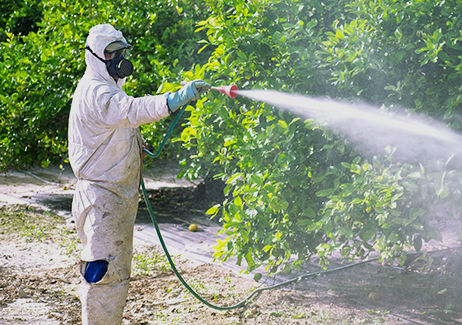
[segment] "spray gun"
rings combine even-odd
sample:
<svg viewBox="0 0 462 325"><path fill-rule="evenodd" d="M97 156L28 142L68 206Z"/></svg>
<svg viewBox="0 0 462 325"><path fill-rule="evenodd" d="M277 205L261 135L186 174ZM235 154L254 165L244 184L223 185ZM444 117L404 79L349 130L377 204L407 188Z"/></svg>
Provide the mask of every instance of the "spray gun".
<svg viewBox="0 0 462 325"><path fill-rule="evenodd" d="M237 94L238 89L236 85L230 85L228 86L223 86L217 87L213 86L209 89L213 90L218 91L222 94L228 95L229 97L234 98L238 95ZM183 81L179 84L183 86L187 84L187 82Z"/></svg>
<svg viewBox="0 0 462 325"><path fill-rule="evenodd" d="M238 89L236 85L232 85L228 86L224 86L216 87L213 86L209 89L218 91L222 94L225 94L232 98L234 98L238 95L237 94Z"/></svg>
<svg viewBox="0 0 462 325"><path fill-rule="evenodd" d="M176 116L175 119L169 128L160 145L158 149L154 154L147 149L143 147L142 151L152 158L158 157L163 148L173 129L177 123L186 107L189 104L185 104ZM231 86L210 87L211 90L219 91L222 94L228 95L230 98L236 98L238 89L236 85L229 85ZM179 84L183 86L187 84L187 81L183 81Z"/></svg>

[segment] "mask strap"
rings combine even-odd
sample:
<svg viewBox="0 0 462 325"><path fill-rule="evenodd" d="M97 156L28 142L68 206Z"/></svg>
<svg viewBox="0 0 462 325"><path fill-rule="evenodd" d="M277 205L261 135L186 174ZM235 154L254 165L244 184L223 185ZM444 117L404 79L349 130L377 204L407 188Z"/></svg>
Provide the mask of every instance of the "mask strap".
<svg viewBox="0 0 462 325"><path fill-rule="evenodd" d="M83 50L87 50L97 58L104 63L107 64L108 61L101 58L96 54L93 52L89 46L85 46L87 47L83 48Z"/></svg>

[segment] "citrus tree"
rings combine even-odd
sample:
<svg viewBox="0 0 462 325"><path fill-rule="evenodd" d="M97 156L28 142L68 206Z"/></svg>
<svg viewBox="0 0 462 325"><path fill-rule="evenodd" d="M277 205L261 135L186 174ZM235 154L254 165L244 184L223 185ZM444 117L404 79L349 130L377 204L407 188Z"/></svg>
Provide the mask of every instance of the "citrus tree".
<svg viewBox="0 0 462 325"><path fill-rule="evenodd" d="M135 97L178 89L180 80L205 79L215 85L237 84L241 89L269 89L311 96L365 102L393 113L401 107L408 113L423 113L457 131L461 128L459 113L461 102L461 5L458 1L380 0L366 2L353 0L267 0L255 1L233 0L185 0L74 2L27 0L1 6L6 14L0 19L0 150L0 170L65 161L67 153L67 119L74 89L85 68L82 48L90 28L97 23L111 23L122 32L133 46L130 56L136 70L125 86L126 92ZM336 250L345 258L366 257L371 251L378 250L382 258L390 260L406 249L420 249L424 241L442 238L435 225L443 212L457 214L460 207L460 163L457 156L440 157L430 164L420 156L404 162L396 158L400 148L390 147L367 154L352 141L326 123L296 116L265 104L240 97L233 99L211 91L207 97L188 107L186 119L169 152L182 157L183 177L204 180L216 179L224 183L224 202L208 209L208 214L221 220L226 239L217 243L215 256L222 261L236 255L239 263L245 260L250 271L264 264L273 272L297 268L315 254L325 263ZM142 127L143 134L149 143L157 143L164 133L167 121Z"/></svg>
<svg viewBox="0 0 462 325"><path fill-rule="evenodd" d="M441 240L441 235L434 225L441 215L428 207L440 202L453 212L460 208L460 173L455 170L455 160L448 156L430 167L416 159L404 162L395 159L395 148L389 147L385 150L366 155L346 137L312 120L305 120L262 103L239 97L235 100L210 92L207 100L197 103L179 140L190 153L190 158L184 160L186 178L206 177L211 174L225 182L225 203L210 208L208 213L221 219L226 240L218 240L215 256L222 261L236 255L239 263L245 259L249 271L265 263L270 271L297 268L311 256L318 255L323 263L336 250L345 258L366 257L371 251L380 250L381 258L392 261L405 249L420 250L423 242L432 239ZM453 113L460 107L460 78L458 52L460 39L458 13L452 9L461 5L454 1L377 1L373 2L300 0L296 1L215 1L208 2L212 12L209 18L198 23L198 31L207 30L207 38L202 41L204 48L212 46L214 50L209 60L194 76L211 80L215 84L235 84L244 89L274 89L292 93L370 103L392 112L399 106L443 120L454 129L460 129L460 122Z"/></svg>

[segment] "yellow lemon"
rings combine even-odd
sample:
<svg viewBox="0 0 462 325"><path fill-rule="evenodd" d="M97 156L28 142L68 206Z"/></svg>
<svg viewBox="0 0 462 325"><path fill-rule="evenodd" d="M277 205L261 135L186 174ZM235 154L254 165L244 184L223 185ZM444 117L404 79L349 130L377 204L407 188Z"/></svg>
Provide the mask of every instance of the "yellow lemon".
<svg viewBox="0 0 462 325"><path fill-rule="evenodd" d="M370 294L369 292L368 298L373 301L377 301L379 298L379 296L377 292L371 292Z"/></svg>
<svg viewBox="0 0 462 325"><path fill-rule="evenodd" d="M198 226L195 224L191 224L189 227L189 231L194 232L196 232L198 230Z"/></svg>

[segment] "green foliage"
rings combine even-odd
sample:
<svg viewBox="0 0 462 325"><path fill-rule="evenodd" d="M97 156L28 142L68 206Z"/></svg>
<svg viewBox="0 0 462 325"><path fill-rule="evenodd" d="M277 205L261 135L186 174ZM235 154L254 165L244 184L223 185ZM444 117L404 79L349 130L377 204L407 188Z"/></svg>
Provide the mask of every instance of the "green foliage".
<svg viewBox="0 0 462 325"><path fill-rule="evenodd" d="M77 2L71 6L57 0L29 2L24 0L4 9L12 14L1 19L0 100L0 170L38 163L42 166L66 157L67 119L73 90L84 69L82 47L90 27L98 23L113 23L134 46L130 54L137 70L124 86L128 94L135 96L177 90L180 80L205 79L216 85L237 84L240 89L271 89L317 97L366 102L391 112L404 109L408 113L420 113L445 122L452 129L461 130L460 111L462 101L460 52L462 39L459 1L379 0L366 2L353 0L267 0L255 1L233 0L188 0L126 1ZM433 166L424 161L398 162L392 148L367 155L358 151L351 141L318 121L304 120L263 103L254 102L241 96L234 100L211 90L204 99L189 107L185 122L170 150L183 155L181 176L191 179L221 179L225 184L226 201L209 209L208 214L221 218L226 239L217 243L215 256L222 261L236 255L239 263L246 261L249 271L265 263L272 272L296 268L315 254L325 263L333 252L339 251L344 258L365 257L373 250L379 250L383 259L394 260L394 255L412 247L419 251L424 241L442 238L434 225L444 213L457 213L460 208L460 167L456 157L443 157ZM141 127L148 143L159 143L169 120ZM20 22L36 18L27 28Z"/></svg>
<svg viewBox="0 0 462 325"><path fill-rule="evenodd" d="M196 43L201 37L191 27L206 14L206 7L199 1L176 1L162 0L149 2L137 1L103 1L99 2L77 1L71 5L61 1L52 0L48 1L20 1L8 7L9 19L3 18L0 27L0 56L0 86L2 90L0 97L0 149L3 153L0 157L0 170L15 168L37 164L45 168L49 163L65 160L67 152L67 123L73 92L85 68L84 55L80 48L84 47L89 28L100 23L110 23L122 31L133 47L131 51L136 71L128 81L125 88L130 95L141 96L167 90L160 87L163 82L178 78L185 66L188 70L194 63L206 60L207 52L196 54L201 45ZM163 122L142 128L148 143L157 143L165 127ZM23 25L23 23L33 19L33 23Z"/></svg>
<svg viewBox="0 0 462 325"><path fill-rule="evenodd" d="M36 32L38 29L38 23L42 14L42 10L39 0L19 0L14 2L8 1L2 1L0 4L0 8L2 15L0 18L0 42L6 41L6 33L26 35L30 32Z"/></svg>
<svg viewBox="0 0 462 325"><path fill-rule="evenodd" d="M461 3L455 0L449 1L413 1L409 2L381 0L372 2L352 1L347 9L357 17L349 20L341 19L334 21L331 31L326 32L326 39L322 44L321 49L318 53L324 62L323 66L330 68L332 81L341 91L342 97L359 96L363 99L386 106L399 106L445 120L455 129L461 129L460 119L454 116L462 101L460 85L462 81L459 58L462 48L460 44L461 38L460 29L462 25L460 18Z"/></svg>
<svg viewBox="0 0 462 325"><path fill-rule="evenodd" d="M304 121L261 103L252 102L242 97L234 100L210 92L207 99L192 108L187 125L179 139L191 155L183 162L188 168L183 175L190 178L206 178L214 175L226 183L224 204L211 207L208 212L212 216L220 216L227 239L218 241L215 256L222 261L236 255L240 264L244 259L250 271L265 263L273 273L282 267L286 271L298 266L313 255L319 255L323 263L335 251L340 251L344 258L365 257L373 250L379 250L383 259L394 260L395 254L411 247L420 250L423 241L440 240L441 235L433 226L439 215L428 206L442 202L449 209L460 207L460 174L443 162L436 168L426 168L425 163L407 164L394 162L393 149L362 157L346 139L310 120ZM458 13L452 10L458 2L384 1L367 2L337 1L319 2L315 0L285 1L218 1L208 0L213 15L198 24L198 30L208 31L204 44L215 48L200 77L210 78L213 84L235 84L244 89L274 89L303 94L364 101L392 111L402 107L440 119L457 129L460 123L451 112L460 107L458 100L460 83L456 48L460 37Z"/></svg>
<svg viewBox="0 0 462 325"><path fill-rule="evenodd" d="M68 256L74 258L75 256L79 240L76 232L68 230L63 218L46 211L42 211L34 209L28 206L17 205L13 206L0 206L0 238L9 240L20 237L27 242L46 242L58 244L56 248L60 249Z"/></svg>
<svg viewBox="0 0 462 325"><path fill-rule="evenodd" d="M165 255L162 251L158 251L153 247L148 247L144 252L138 252L133 255L132 262L132 275L136 276L137 275L151 274L157 271L166 271L170 269L169 263Z"/></svg>

